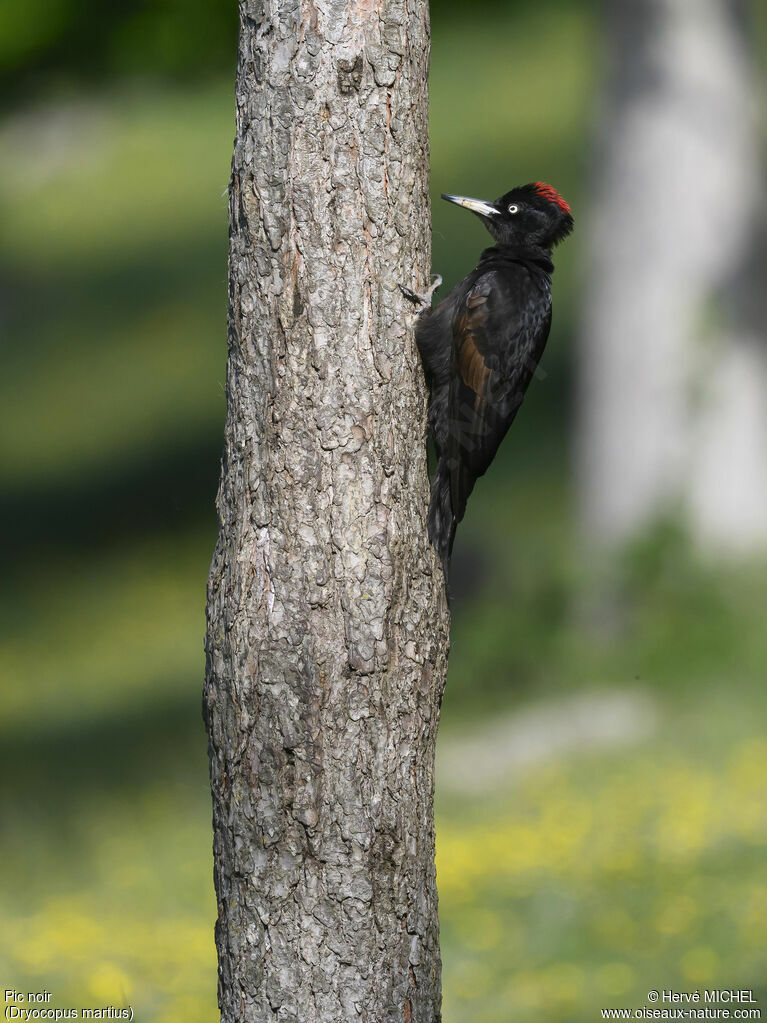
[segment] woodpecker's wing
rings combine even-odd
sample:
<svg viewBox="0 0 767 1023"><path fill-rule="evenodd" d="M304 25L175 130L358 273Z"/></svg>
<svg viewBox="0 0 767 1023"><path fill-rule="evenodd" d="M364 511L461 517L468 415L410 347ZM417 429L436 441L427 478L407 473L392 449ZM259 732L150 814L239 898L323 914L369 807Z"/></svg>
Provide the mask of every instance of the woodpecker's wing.
<svg viewBox="0 0 767 1023"><path fill-rule="evenodd" d="M486 471L518 410L545 346L551 321L551 310L548 294L522 265L511 272L487 271L471 283L457 306L452 324L453 338L447 452L453 520L460 521L476 479Z"/></svg>

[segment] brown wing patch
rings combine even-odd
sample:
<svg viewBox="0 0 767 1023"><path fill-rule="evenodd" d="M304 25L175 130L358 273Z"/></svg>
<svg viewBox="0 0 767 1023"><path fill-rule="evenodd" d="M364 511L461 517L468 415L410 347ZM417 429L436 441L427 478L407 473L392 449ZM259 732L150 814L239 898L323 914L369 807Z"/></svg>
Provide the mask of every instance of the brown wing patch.
<svg viewBox="0 0 767 1023"><path fill-rule="evenodd" d="M485 387L491 371L486 365L483 357L476 345L475 332L485 327L487 319L487 296L479 293L468 295L465 311L459 322L459 332L460 342L458 350L458 367L460 375L464 382L477 396L477 405L479 405L484 395Z"/></svg>
<svg viewBox="0 0 767 1023"><path fill-rule="evenodd" d="M465 383L480 399L483 395L486 383L490 375L490 369L486 366L483 358L476 346L472 334L467 334L464 339L459 350L458 363L460 374Z"/></svg>

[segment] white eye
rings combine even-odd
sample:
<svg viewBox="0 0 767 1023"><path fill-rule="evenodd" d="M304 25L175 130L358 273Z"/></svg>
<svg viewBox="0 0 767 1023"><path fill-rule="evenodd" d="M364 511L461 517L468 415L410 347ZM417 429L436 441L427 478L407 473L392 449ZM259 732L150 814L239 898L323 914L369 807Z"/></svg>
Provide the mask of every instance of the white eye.
<svg viewBox="0 0 767 1023"><path fill-rule="evenodd" d="M517 213L519 209L518 205L514 204L510 204L508 207L508 213L512 214L516 214Z"/></svg>

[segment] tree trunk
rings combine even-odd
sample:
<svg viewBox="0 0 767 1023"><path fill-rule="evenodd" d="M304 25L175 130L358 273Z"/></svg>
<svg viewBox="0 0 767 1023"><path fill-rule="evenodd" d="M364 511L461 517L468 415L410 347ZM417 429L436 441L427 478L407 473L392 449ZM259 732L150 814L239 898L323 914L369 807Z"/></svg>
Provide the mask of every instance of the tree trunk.
<svg viewBox="0 0 767 1023"><path fill-rule="evenodd" d="M440 1019L440 969L434 859L433 796L434 747L446 667L449 625L442 573L426 535L425 393L408 310L396 283L426 286L430 243L427 106L428 8L424 1L313 5L312 0L242 0L237 85L237 127L230 192L228 418L218 507L221 527L209 582L205 708L212 778L220 1006L224 1023L433 1022Z"/></svg>
<svg viewBox="0 0 767 1023"><path fill-rule="evenodd" d="M628 0L609 6L609 43L613 64L596 176L580 368L581 391L578 471L582 516L589 534L599 541L625 541L662 514L682 513L705 548L753 548L767 541L767 367L763 350L764 326L746 308L764 289L756 261L764 202L757 107L758 94L745 0Z"/></svg>

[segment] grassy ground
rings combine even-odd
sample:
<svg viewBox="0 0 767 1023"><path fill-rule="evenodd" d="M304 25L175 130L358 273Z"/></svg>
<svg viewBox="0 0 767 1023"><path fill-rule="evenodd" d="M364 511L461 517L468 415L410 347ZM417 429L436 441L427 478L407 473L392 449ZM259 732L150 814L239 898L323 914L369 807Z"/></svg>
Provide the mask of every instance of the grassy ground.
<svg viewBox="0 0 767 1023"><path fill-rule="evenodd" d="M226 187L233 124L230 83L186 91L122 87L97 99L57 98L49 107L8 121L1 129L0 303L8 342L0 355L0 449L6 467L0 517L8 543L0 604L2 810L0 918L0 972L8 987L53 990L58 1007L131 1002L140 1021L208 1023L216 1017L210 817L204 735L199 717L205 575L216 529L212 507L224 410ZM438 799L438 838L446 1023L595 1020L600 1005L639 1005L649 987L757 986L767 974L763 861L767 832L764 669L767 639L760 617L767 593L761 566L730 572L700 566L673 529L660 530L609 570L590 564L573 533L567 477L568 390L577 257L577 240L563 254L557 277L557 321L545 368L491 477L479 485L456 548L457 599L444 735L504 710L585 690L640 687L655 700L660 726L650 737L619 752L585 751L536 765L501 788L468 798L446 793ZM589 17L562 8L555 19L542 13L435 31L432 93L434 189L493 196L521 179L550 177L578 207L594 47ZM480 228L439 203L435 209L435 266L454 281L483 242Z"/></svg>

